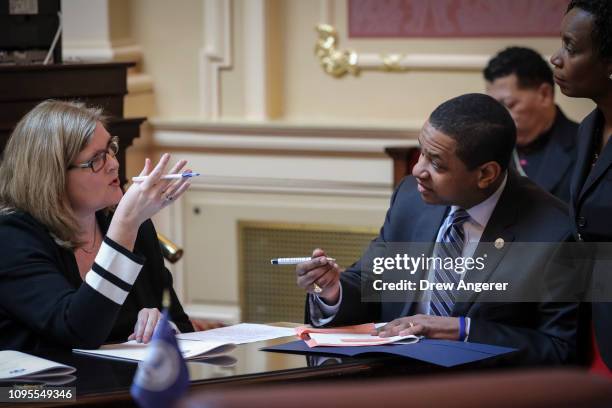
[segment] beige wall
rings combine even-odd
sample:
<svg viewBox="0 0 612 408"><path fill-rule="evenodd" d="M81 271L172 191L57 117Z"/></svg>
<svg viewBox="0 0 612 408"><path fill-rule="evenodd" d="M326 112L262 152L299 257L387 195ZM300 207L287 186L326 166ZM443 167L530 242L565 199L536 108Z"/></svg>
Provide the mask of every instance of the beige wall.
<svg viewBox="0 0 612 408"><path fill-rule="evenodd" d="M112 23L110 25L110 38L113 43L124 43L130 40L132 35L131 31L130 12L130 3L123 0L109 0L108 4L109 10L109 18Z"/></svg>
<svg viewBox="0 0 612 408"><path fill-rule="evenodd" d="M511 44L532 46L544 54L551 54L560 42L556 39L403 40L347 39L347 0L128 0L129 33L144 52L144 71L153 77L157 114L143 129L150 136L153 158L166 151L173 153L173 160L188 159L191 167L206 176L194 180L191 191L155 218L157 228L186 249L184 260L172 266L177 290L190 314L233 321L239 320L238 281L239 244L236 235L236 223L246 220L352 225L376 228L382 223L392 190L392 160L383 154L386 146L412 144L422 122L437 104L460 93L484 91L480 69L424 69L401 73L365 72L359 77L332 78L322 70L313 52L317 36L314 26L330 15L339 33L340 49L353 49L360 53L396 53L490 55ZM568 115L578 120L592 108L589 101L560 98L560 103ZM139 169L143 159L132 154L130 172ZM111 1L111 14L122 9ZM125 14L114 20L125 25Z"/></svg>
<svg viewBox="0 0 612 408"><path fill-rule="evenodd" d="M420 122L442 101L459 94L470 92L484 92L484 87L480 72L445 72L417 71L405 73L363 72L361 77L346 76L340 79L332 78L323 72L313 54L313 48L316 38L314 26L321 21L319 1L285 0L286 40L283 47L285 72L285 99L284 112L286 117L292 119L317 118L344 121L364 120L375 122L390 120L396 121ZM489 39L425 39L421 40L401 39L349 39L347 25L347 0L335 0L333 10L333 19L340 38L340 49L351 49L359 53L401 53L464 54L491 55L509 45L531 46L546 56L552 54L560 44L560 40L553 38L539 39L511 38ZM592 109L592 103L582 100L571 100L561 95L559 99L561 105L573 118L580 119Z"/></svg>
<svg viewBox="0 0 612 408"><path fill-rule="evenodd" d="M196 116L199 110L198 87L198 55L202 42L202 0L169 1L165 0L130 0L130 20L132 35L144 52L144 70L153 77L158 111L161 115L168 117Z"/></svg>
<svg viewBox="0 0 612 408"><path fill-rule="evenodd" d="M555 38L426 39L349 39L347 33L347 0L263 0L267 11L265 25L268 48L264 67L267 73L264 103L268 104L269 117L294 122L310 123L327 122L354 124L404 124L411 127L418 126L435 106L444 100L462 93L484 91L480 70L417 70L404 73L364 72L358 77L333 78L323 72L313 52L316 37L314 26L324 20L325 3L329 5L332 23L338 29L340 49L351 49L361 53L393 53L491 55L508 45L523 45L532 47L549 56L561 42ZM131 0L127 3L111 0L110 15L117 26L112 30L113 38L131 35L144 51L145 71L153 76L159 116L165 118L194 118L207 119L202 113L202 92L217 92L213 89L200 90L203 69L201 53L205 50L204 26L205 0L182 0L178 3L159 0ZM219 70L220 119L239 120L246 116L245 99L251 88L246 75L259 64L244 56L249 47L248 40L254 34L247 31L247 21L253 17L245 11L248 0L231 0L231 13L230 67ZM580 119L593 108L590 101L569 99L558 93L559 103L573 119ZM129 18L129 31L125 27L125 18Z"/></svg>

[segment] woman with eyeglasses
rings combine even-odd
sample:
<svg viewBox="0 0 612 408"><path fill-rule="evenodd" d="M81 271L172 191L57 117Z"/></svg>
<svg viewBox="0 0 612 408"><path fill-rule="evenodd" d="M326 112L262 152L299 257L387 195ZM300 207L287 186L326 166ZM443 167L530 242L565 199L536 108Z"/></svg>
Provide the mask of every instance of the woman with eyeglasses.
<svg viewBox="0 0 612 408"><path fill-rule="evenodd" d="M577 159L571 183L570 215L576 238L580 241L593 242L612 242L612 143L610 139L612 135L612 0L571 0L561 26L562 47L550 58L554 68L554 79L566 96L592 99L597 108L583 120L578 131ZM612 293L593 293L592 314L594 336L592 370L612 377L612 301ZM597 254L595 260L593 272L598 274L599 264L604 266L607 282L611 282L612 273L609 269L609 254Z"/></svg>
<svg viewBox="0 0 612 408"><path fill-rule="evenodd" d="M133 339L148 343L159 319L163 292L172 282L170 272L165 268L151 217L185 192L190 185L184 180L161 180L171 158L166 153L154 167L148 158L140 175L146 177L144 182L132 184L124 194L118 179L117 140L106 131L101 111L74 102L46 101L39 104L18 123L7 143L0 166L0 349L33 350L48 348L96 348L105 343ZM192 325L172 289L170 319L181 332L193 331ZM178 173L187 163L180 160L169 172Z"/></svg>

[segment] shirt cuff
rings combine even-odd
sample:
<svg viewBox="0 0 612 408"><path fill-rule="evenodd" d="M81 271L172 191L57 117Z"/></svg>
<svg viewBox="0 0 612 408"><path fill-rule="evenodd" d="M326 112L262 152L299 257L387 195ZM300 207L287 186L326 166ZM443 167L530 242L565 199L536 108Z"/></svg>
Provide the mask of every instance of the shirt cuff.
<svg viewBox="0 0 612 408"><path fill-rule="evenodd" d="M469 335L470 329L471 318L469 317L465 317L465 337L464 342L468 342Z"/></svg>
<svg viewBox="0 0 612 408"><path fill-rule="evenodd" d="M97 254L92 269L85 275L85 282L97 292L117 304L122 305L127 297L144 263L144 259L132 253L107 237L105 237Z"/></svg>
<svg viewBox="0 0 612 408"><path fill-rule="evenodd" d="M342 285L340 285L338 301L333 305L326 304L318 295L314 294L309 296L309 302L311 325L318 327L323 326L331 322L339 310L342 299Z"/></svg>

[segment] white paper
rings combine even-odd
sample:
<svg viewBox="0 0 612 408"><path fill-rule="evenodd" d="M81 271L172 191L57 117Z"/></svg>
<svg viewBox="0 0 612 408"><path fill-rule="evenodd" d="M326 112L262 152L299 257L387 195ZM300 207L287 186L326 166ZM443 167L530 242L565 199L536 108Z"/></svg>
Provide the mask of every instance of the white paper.
<svg viewBox="0 0 612 408"><path fill-rule="evenodd" d="M42 379L44 378L69 375L77 370L73 367L69 366L49 360L13 350L0 351L0 380L22 378L20 379L35 378Z"/></svg>
<svg viewBox="0 0 612 408"><path fill-rule="evenodd" d="M418 342L419 338L413 335L403 336L381 337L368 334L338 333L308 333L309 337L319 345L334 346L360 346L379 345L392 343L400 341L404 344L408 344Z"/></svg>
<svg viewBox="0 0 612 408"><path fill-rule="evenodd" d="M421 339L425 337L425 336L420 335L418 336L412 336L403 341L401 340L397 340L392 343L396 344L410 344L418 342ZM375 326L377 329L385 326L389 323L387 322L382 322L378 323L375 323Z"/></svg>
<svg viewBox="0 0 612 408"><path fill-rule="evenodd" d="M88 354L108 358L124 360L143 361L147 355L147 347L151 344L137 343L134 339L125 343L105 345L100 348L95 350L79 349L73 349L75 353ZM218 356L234 349L235 345L227 342L211 340L209 341L194 341L177 339L178 345L185 359L204 358Z"/></svg>
<svg viewBox="0 0 612 408"><path fill-rule="evenodd" d="M236 325L198 332L177 334L177 338L188 340L209 341L214 340L222 342L230 342L236 344L243 344L296 335L294 328L279 327L262 324L245 323L241 323Z"/></svg>

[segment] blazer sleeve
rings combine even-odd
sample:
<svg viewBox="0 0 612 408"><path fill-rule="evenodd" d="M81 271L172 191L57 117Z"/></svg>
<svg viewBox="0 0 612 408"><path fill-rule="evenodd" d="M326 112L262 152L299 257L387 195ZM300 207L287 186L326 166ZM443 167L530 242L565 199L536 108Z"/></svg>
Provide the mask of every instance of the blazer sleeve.
<svg viewBox="0 0 612 408"><path fill-rule="evenodd" d="M362 302L362 281L370 278L362 275L364 258L362 254L362 257L340 274L340 281L342 288L342 299L339 310L327 326L339 326L373 322L378 321L381 317L381 304L380 300L371 299L367 302ZM390 227L393 221L394 204L398 194L407 179L405 177L393 193L390 202L390 207L386 214L385 221L377 237L371 242L370 246L382 243L387 242L386 232ZM307 295L305 311L305 323L311 323L309 307L309 295Z"/></svg>
<svg viewBox="0 0 612 408"><path fill-rule="evenodd" d="M526 313L530 313L536 321L534 328L512 326L514 325L477 318L471 318L471 322L469 338L470 342L495 344L519 349L517 356L512 356L513 360L529 364L537 364L558 365L574 362L576 358L576 347L578 304L572 303L541 303L527 309L526 304L516 304L509 306L518 309L523 309Z"/></svg>
<svg viewBox="0 0 612 408"><path fill-rule="evenodd" d="M144 260L106 237L92 267L84 281L77 290L67 280L61 254L65 250L56 245L46 230L24 217L10 216L0 226L0 238L2 242L0 249L0 306L10 318L16 320L47 341L69 348L97 348L105 341L113 326L118 313L142 267Z"/></svg>

